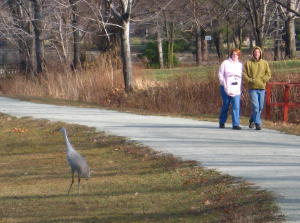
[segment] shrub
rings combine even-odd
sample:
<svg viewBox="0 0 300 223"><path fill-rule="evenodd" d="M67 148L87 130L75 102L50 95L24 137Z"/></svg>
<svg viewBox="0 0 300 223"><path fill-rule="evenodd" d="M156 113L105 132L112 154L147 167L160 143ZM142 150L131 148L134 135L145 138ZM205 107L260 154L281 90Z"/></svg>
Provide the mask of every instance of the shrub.
<svg viewBox="0 0 300 223"><path fill-rule="evenodd" d="M149 64L148 65L149 67L154 68L158 68L159 66L158 49L157 44L155 41L151 41L146 44L145 48L142 52L141 56L139 57L146 57ZM181 52L188 49L189 48L189 44L186 41L182 40L176 40L174 43L174 53L179 52ZM163 44L163 51L164 59L165 63L167 61L168 49L168 45L167 41L164 41ZM173 56L174 66L180 65L179 64L179 62L175 55Z"/></svg>

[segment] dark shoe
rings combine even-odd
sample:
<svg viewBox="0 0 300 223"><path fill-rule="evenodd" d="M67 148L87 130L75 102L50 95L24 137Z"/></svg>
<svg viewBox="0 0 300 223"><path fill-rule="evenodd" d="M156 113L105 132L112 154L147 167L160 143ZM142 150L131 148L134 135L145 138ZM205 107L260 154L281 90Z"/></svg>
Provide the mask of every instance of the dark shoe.
<svg viewBox="0 0 300 223"><path fill-rule="evenodd" d="M255 124L255 129L257 130L261 130L262 129L260 125L261 124Z"/></svg>
<svg viewBox="0 0 300 223"><path fill-rule="evenodd" d="M221 124L220 122L219 127L220 128L225 128L225 124Z"/></svg>
<svg viewBox="0 0 300 223"><path fill-rule="evenodd" d="M240 130L243 129L239 126L233 126L232 129L235 130Z"/></svg>
<svg viewBox="0 0 300 223"><path fill-rule="evenodd" d="M254 128L255 126L255 124L251 118L249 121L249 128Z"/></svg>

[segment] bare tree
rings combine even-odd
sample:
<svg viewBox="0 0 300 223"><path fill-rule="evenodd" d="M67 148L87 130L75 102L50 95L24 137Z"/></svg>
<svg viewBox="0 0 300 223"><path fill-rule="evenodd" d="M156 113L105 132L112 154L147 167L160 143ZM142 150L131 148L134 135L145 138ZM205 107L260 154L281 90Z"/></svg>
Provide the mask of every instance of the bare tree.
<svg viewBox="0 0 300 223"><path fill-rule="evenodd" d="M134 0L121 0L117 1L111 0L106 0L108 6L110 7L112 14L116 17L120 24L121 28L121 53L123 65L123 72L125 87L125 91L128 92L132 91L134 87L134 83L132 71L131 51L130 46L130 20L132 11L133 1Z"/></svg>
<svg viewBox="0 0 300 223"><path fill-rule="evenodd" d="M78 6L78 0L69 0L70 6L71 6L72 18L71 23L73 31L73 61L71 65L71 68L75 70L81 67L80 54L80 40L79 25Z"/></svg>
<svg viewBox="0 0 300 223"><path fill-rule="evenodd" d="M196 61L196 65L197 63L198 67L201 63L201 37L200 28L201 27L197 26L194 28L195 44L196 52L195 52L196 54L196 58L195 56Z"/></svg>
<svg viewBox="0 0 300 223"><path fill-rule="evenodd" d="M285 24L285 32L286 30L285 39L285 49L286 57L293 59L296 57L296 49L295 30L295 17L298 16L294 13L298 11L299 11L300 4L299 0L286 0L286 4L280 4L276 1L277 4L280 5L281 13L283 20L284 18Z"/></svg>
<svg viewBox="0 0 300 223"><path fill-rule="evenodd" d="M288 57L292 59L294 59L296 56L296 52L295 27L295 16L293 12L289 11L287 13L286 28L286 32L287 42L286 40L287 45L286 52ZM288 0L288 8L292 10L296 10L296 1L294 0Z"/></svg>
<svg viewBox="0 0 300 223"><path fill-rule="evenodd" d="M291 12L295 15L299 17L300 17L299 6L300 2L299 4L299 0L294 0L294 3L296 6L295 10L294 8L289 6L289 4L285 2L285 3L281 0L271 0L274 2L278 4L284 8L288 10L287 11ZM287 0L289 1L291 0Z"/></svg>
<svg viewBox="0 0 300 223"><path fill-rule="evenodd" d="M270 30L270 24L273 18L274 13L273 12L272 5L269 0L239 0L240 4L245 8L249 16L252 26L254 37L255 37L256 45L263 47L267 35Z"/></svg>
<svg viewBox="0 0 300 223"><path fill-rule="evenodd" d="M2 32L7 32L9 36L5 35L9 41L10 35L16 43L20 56L20 60L21 70L26 73L34 74L33 69L34 64L33 59L33 49L32 28L28 14L25 9L22 1L12 0L7 0L8 8L11 16L11 20L3 21L4 26ZM30 6L30 1L25 4Z"/></svg>
<svg viewBox="0 0 300 223"><path fill-rule="evenodd" d="M64 66L67 65L72 64L71 57L71 45L70 43L73 30L70 26L71 23L70 19L71 21L70 9L69 11L66 3L66 7L60 7L60 5L56 3L54 7L53 5L53 12L50 16L49 20L53 22L49 22L48 25L48 30L49 35L48 39L50 43L49 46L55 50L57 54L61 64Z"/></svg>
<svg viewBox="0 0 300 223"><path fill-rule="evenodd" d="M196 64L199 65L203 62L206 62L208 59L208 44L206 39L205 41L205 37L208 31L211 31L211 24L212 18L210 18L210 11L213 10L211 6L211 2L207 0L187 0L184 4L188 5L185 11L186 16L185 23L191 28L189 28L194 38L195 47L196 51L195 50L196 55L195 60L196 58ZM183 12L178 12L181 13Z"/></svg>
<svg viewBox="0 0 300 223"><path fill-rule="evenodd" d="M42 8L43 8L41 0L30 0L32 1L33 9L33 18L32 23L34 31L35 42L35 46L36 66L36 73L42 73L44 69L44 46L42 36L41 38L44 26L43 28L43 21Z"/></svg>
<svg viewBox="0 0 300 223"><path fill-rule="evenodd" d="M274 60L276 61L281 59L280 53L281 43L282 38L280 34L280 20L281 22L279 8L277 5L275 13L274 26Z"/></svg>
<svg viewBox="0 0 300 223"><path fill-rule="evenodd" d="M202 8L201 10L202 1L196 0L190 0L189 3L191 6L190 8L192 12L192 16L193 15L191 20L192 22L192 28L195 39L196 57L195 56L196 62L196 64L199 66L201 64L202 58L204 58L206 57L202 55L202 41L203 41L201 37L202 37L201 32L202 31L204 30L205 23L202 21L205 21L205 19L203 19Z"/></svg>
<svg viewBox="0 0 300 223"><path fill-rule="evenodd" d="M7 1L10 19L4 20L6 19L2 18L2 25L5 24L5 28L1 32L5 32L5 29L9 30L8 32L7 41L13 39L12 43L15 43L18 49L20 57L20 63L21 71L27 74L35 75L39 73L43 72L44 66L44 51L42 34L44 29L43 20L44 20L42 12L43 10L43 6L41 0L32 0L28 1L16 0Z"/></svg>
<svg viewBox="0 0 300 223"><path fill-rule="evenodd" d="M0 35L18 47L23 72L35 74L44 71L45 64L49 64L44 57L44 42L47 41L47 50L53 48L55 49L62 64L72 64L72 67L76 69L81 65L80 61L81 41L85 39L86 34L94 35L103 30L104 24L101 17L101 7L96 0L89 1L83 0L56 0L55 2L48 0L32 0L28 1L22 0L8 0L7 3L2 3L5 7L1 9L2 16L0 18ZM71 54L74 60L71 63Z"/></svg>
<svg viewBox="0 0 300 223"><path fill-rule="evenodd" d="M140 0L138 7L135 7L135 14L134 19L142 21L141 23L142 25L144 21L148 24L152 24L153 27L155 27L158 52L158 57L161 69L165 63L167 67L174 67L174 47L175 41L177 37L176 35L180 29L180 25L184 19L183 17L183 12L180 17L178 15L180 9L181 13L184 9L182 5L185 1L175 0ZM167 48L166 61L164 61L163 49L163 41L167 44Z"/></svg>
<svg viewBox="0 0 300 223"><path fill-rule="evenodd" d="M300 16L299 10L300 8L300 1L298 0L274 0L272 1L278 4L281 12L280 14L283 19L285 22L285 32L286 30L285 37L285 56L289 58L294 59L296 56L296 50L295 29L295 18ZM275 50L278 49L276 45Z"/></svg>
<svg viewBox="0 0 300 223"><path fill-rule="evenodd" d="M156 29L157 35L157 39L158 55L160 68L164 68L164 64L163 51L163 46L162 33L162 29L159 19L157 19L157 25Z"/></svg>
<svg viewBox="0 0 300 223"><path fill-rule="evenodd" d="M82 59L83 51L82 45L91 35L96 36L101 29L105 26L101 20L102 13L99 5L96 1L74 0L56 0L55 5L50 0L51 9L53 12L48 17L48 21L46 25L48 32L48 42L49 46L55 49L62 64L72 68L74 70L82 68L83 63Z"/></svg>
<svg viewBox="0 0 300 223"><path fill-rule="evenodd" d="M175 33L174 20L171 19L174 18L174 14L171 13L171 10L165 10L163 11L164 17L164 23L166 35L167 42L168 46L167 57L167 66L170 68L174 67L174 47Z"/></svg>

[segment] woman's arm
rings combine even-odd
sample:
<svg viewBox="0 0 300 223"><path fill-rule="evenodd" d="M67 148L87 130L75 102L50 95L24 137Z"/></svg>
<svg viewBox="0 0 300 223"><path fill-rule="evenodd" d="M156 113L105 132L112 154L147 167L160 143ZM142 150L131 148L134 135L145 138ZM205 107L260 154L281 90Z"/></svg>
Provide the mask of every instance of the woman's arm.
<svg viewBox="0 0 300 223"><path fill-rule="evenodd" d="M224 78L225 70L225 60L221 65L218 72L218 76L220 84L220 85L224 86L224 82L225 76Z"/></svg>

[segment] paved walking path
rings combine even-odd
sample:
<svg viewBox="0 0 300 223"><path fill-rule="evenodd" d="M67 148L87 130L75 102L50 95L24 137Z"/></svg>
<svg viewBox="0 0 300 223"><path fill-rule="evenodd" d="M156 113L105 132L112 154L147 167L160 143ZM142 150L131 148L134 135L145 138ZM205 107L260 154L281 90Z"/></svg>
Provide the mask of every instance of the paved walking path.
<svg viewBox="0 0 300 223"><path fill-rule="evenodd" d="M264 188L274 192L278 195L278 201L283 211L287 218L287 222L300 222L300 137L281 133L277 131L264 129L261 131L252 130L244 126L242 131L231 130L230 128L222 129L217 128L217 123L191 120L191 119L138 115L108 110L49 105L25 102L3 97L0 97L0 112L19 117L30 116L34 118L42 118L54 121L60 121L79 124L94 127L100 131L105 131L112 134L124 136L142 143L156 150L174 154L185 159L197 160L207 167L214 168L234 176L242 177L251 182Z"/></svg>

